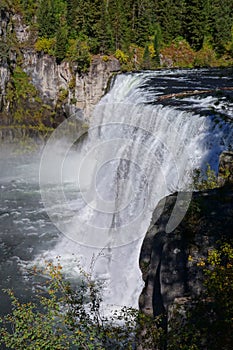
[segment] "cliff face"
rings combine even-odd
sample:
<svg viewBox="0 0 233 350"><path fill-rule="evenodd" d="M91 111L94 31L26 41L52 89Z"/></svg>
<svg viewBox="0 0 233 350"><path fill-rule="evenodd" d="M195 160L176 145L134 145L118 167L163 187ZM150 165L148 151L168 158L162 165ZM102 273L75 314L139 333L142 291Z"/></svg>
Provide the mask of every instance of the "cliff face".
<svg viewBox="0 0 233 350"><path fill-rule="evenodd" d="M4 107L5 104L6 106L5 94L6 96L6 85L10 78L10 73L8 63L9 54L7 44L6 45L7 39L7 30L11 31L10 18L10 14L2 10L0 10L0 112Z"/></svg>
<svg viewBox="0 0 233 350"><path fill-rule="evenodd" d="M219 175L224 186L212 190L202 191L194 193L191 203L184 219L175 230L167 234L165 228L176 200L176 195L172 195L161 201L155 210L154 217L156 217L164 205L164 210L158 221L152 224L145 237L141 252L140 261L140 265L145 283L145 286L140 298L140 307L146 314L153 315L157 315L163 312L167 312L172 305L180 299L185 298L192 298L200 294L203 289L203 277L202 270L198 265L199 260L207 256L209 249L217 246L219 240L229 241L232 237L233 197L233 184L232 180L233 170L233 152L225 152L220 156ZM221 177L224 172L224 182L222 177Z"/></svg>
<svg viewBox="0 0 233 350"><path fill-rule="evenodd" d="M112 73L120 71L120 64L116 59L112 59L106 62L105 62L99 57L93 58L88 74L81 75L72 73L72 68L68 62L63 62L58 65L53 57L43 54L39 54L32 50L23 51L23 70L32 78L32 82L40 92L45 99L50 100L55 106L58 101L60 91L67 91L67 97L65 101L70 107L82 109L87 117L89 117L91 112L106 90L109 78L111 77Z"/></svg>
<svg viewBox="0 0 233 350"><path fill-rule="evenodd" d="M45 125L45 128L51 127L55 127L65 118L74 113L81 110L84 119L89 118L94 107L105 92L110 78L112 74L120 70L120 64L114 57L105 62L99 55L93 58L88 73L80 75L76 72L74 66L67 62L57 63L55 58L43 53L36 52L34 48L35 36L23 22L20 16L5 10L1 8L0 13L0 111L0 132L2 139L9 137L9 130L11 130L11 134L10 138L14 138L16 134L15 130L35 130L39 126L43 132L41 125ZM31 120L22 116L22 112L19 117L20 110L26 111L25 114L32 112ZM23 133L19 133L20 138Z"/></svg>

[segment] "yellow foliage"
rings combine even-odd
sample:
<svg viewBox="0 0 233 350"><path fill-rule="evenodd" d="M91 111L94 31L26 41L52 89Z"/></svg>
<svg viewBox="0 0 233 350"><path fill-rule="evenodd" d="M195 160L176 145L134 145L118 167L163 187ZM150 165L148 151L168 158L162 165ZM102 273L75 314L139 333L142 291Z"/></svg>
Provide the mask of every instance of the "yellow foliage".
<svg viewBox="0 0 233 350"><path fill-rule="evenodd" d="M201 260L197 263L197 266L201 267L205 266L205 261Z"/></svg>
<svg viewBox="0 0 233 350"><path fill-rule="evenodd" d="M152 58L156 57L155 56L155 51L153 43L150 43L148 47L151 59Z"/></svg>
<svg viewBox="0 0 233 350"><path fill-rule="evenodd" d="M108 62L109 60L109 56L105 55L101 57L104 62Z"/></svg>
<svg viewBox="0 0 233 350"><path fill-rule="evenodd" d="M115 53L115 57L119 60L121 64L123 63L127 63L128 59L129 59L128 55L125 54L122 50L118 49L117 49Z"/></svg>
<svg viewBox="0 0 233 350"><path fill-rule="evenodd" d="M53 55L56 41L54 38L40 38L36 41L35 46L35 50L39 52L44 51L42 52L46 53L50 55Z"/></svg>

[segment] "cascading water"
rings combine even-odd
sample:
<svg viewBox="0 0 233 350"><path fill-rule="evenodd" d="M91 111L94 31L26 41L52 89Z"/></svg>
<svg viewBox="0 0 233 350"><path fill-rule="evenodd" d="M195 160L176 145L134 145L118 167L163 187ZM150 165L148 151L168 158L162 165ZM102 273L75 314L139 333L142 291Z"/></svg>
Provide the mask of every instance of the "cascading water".
<svg viewBox="0 0 233 350"><path fill-rule="evenodd" d="M9 171L0 165L1 194L0 223L4 222L0 237L0 248L3 257L1 261L2 285L6 288L15 281L11 276L19 266L27 281L27 266L44 263L44 259L53 259L56 263L56 256L60 256L61 263L68 276L76 279L79 273L77 259L86 271L90 272L103 283L104 304L114 304L113 308L123 305L137 307L138 299L143 287L138 261L142 242L151 220L152 214L159 200L168 194L190 188L190 176L194 168L205 167L208 162L217 171L219 153L225 149L233 146L232 109L232 100L225 95L208 94L200 96L187 96L181 99L171 99L158 102L158 97L162 95L187 90L210 89L233 86L232 80L227 72L214 71L204 70L166 70L160 71L117 75L110 90L95 108L87 135L83 135L75 116L62 124L54 133L43 151L40 172L40 187L45 210L40 202L36 177L33 185L30 177L31 163L16 165L8 161ZM175 205L168 232L182 219L181 213L177 214ZM13 174L16 168L19 172L18 181L14 180ZM48 219L46 211L52 221L62 233L58 232ZM0 158L0 163L6 165L6 160ZM20 285L18 276L15 280L16 286ZM181 193L181 199L188 201L190 196L183 198Z"/></svg>
<svg viewBox="0 0 233 350"><path fill-rule="evenodd" d="M218 157L221 151L232 142L232 129L229 123L214 123L212 116L201 116L200 111L206 102L205 98L195 102L199 109L197 113L180 106L164 106L155 102L159 91L154 85L150 86L150 81L164 73L154 72L118 75L110 91L95 108L87 137L79 147L76 158L73 159L73 175L69 174L76 183L76 199L69 200L64 196L62 186L53 193L44 186L51 159L54 155L54 146L59 147L59 132L44 151L41 174L42 196L51 219L64 234L64 236L54 250L46 253L47 257L58 255L70 257L72 252L81 262L86 270L91 266L92 274L104 283L104 299L107 304L122 305L137 307L138 298L142 288L141 273L138 266L138 262L141 244L150 223L153 211L160 199L173 192L188 189L190 182L190 176L193 169L202 167L207 162L216 168ZM72 138L63 149L55 171L58 175L57 180L61 186L60 170L65 167L64 162L69 161L69 150L73 143ZM174 209L173 215L177 224L182 219ZM54 203L59 203L60 208L59 215ZM170 71L170 79L174 73ZM214 102L213 97L208 103ZM71 122L76 122L74 117ZM69 264L66 260L65 265Z"/></svg>

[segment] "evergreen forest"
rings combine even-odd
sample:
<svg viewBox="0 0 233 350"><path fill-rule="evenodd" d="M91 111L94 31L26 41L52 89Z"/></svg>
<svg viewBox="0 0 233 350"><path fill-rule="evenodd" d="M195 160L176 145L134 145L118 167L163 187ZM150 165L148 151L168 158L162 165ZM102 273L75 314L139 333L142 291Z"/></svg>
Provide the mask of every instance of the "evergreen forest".
<svg viewBox="0 0 233 350"><path fill-rule="evenodd" d="M173 66L191 66L231 65L233 57L233 0L84 0L2 0L1 7L7 7L21 14L26 24L30 26L36 38L34 44L37 51L42 51L56 57L58 63L66 59L77 63L77 70L85 72L88 68L92 55L102 54L107 61L109 55L115 55L126 69L145 68L153 68L161 65L169 66L169 57L173 62ZM168 57L168 62L162 62L162 57Z"/></svg>

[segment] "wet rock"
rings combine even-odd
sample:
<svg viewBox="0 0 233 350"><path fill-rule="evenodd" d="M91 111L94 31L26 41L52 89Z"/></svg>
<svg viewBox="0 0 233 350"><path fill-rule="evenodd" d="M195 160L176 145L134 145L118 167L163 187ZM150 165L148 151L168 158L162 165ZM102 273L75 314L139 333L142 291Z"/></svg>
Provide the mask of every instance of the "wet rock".
<svg viewBox="0 0 233 350"><path fill-rule="evenodd" d="M198 263L201 259L206 257L209 249L218 246L220 240L228 241L232 239L233 195L232 172L232 152L225 152L221 155L220 162L220 168L228 169L229 181L225 181L224 186L214 189L194 193L188 210L182 222L170 233L166 233L166 226L171 214L177 198L176 194L170 196L162 200L154 211L154 218L159 219L152 222L151 226L147 233L142 246L140 258L140 265L145 285L139 300L140 307L143 312L147 314L156 316L163 312L167 312L178 298L192 298L199 295L203 290L203 278L202 269L199 268Z"/></svg>

